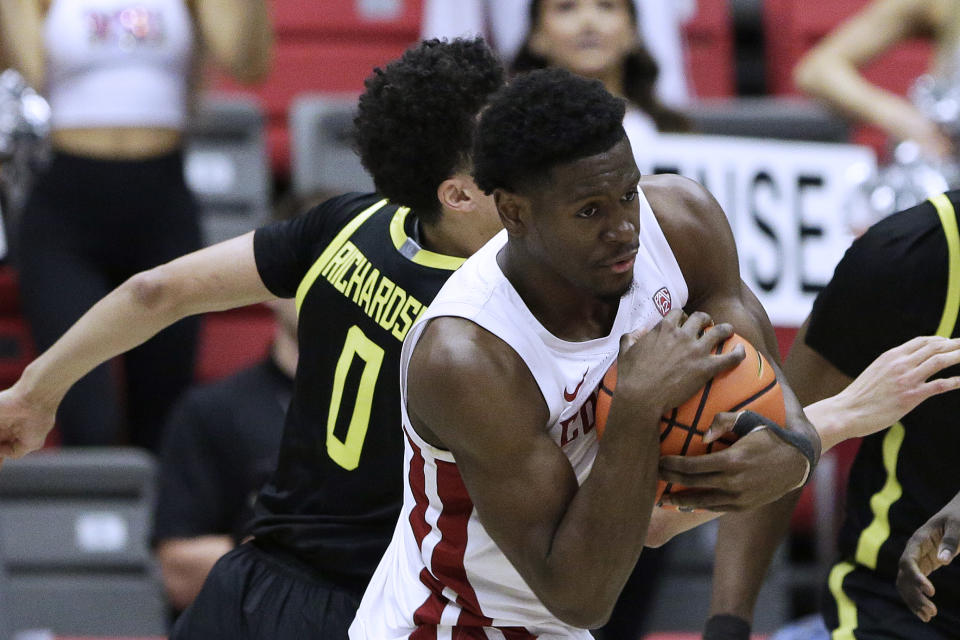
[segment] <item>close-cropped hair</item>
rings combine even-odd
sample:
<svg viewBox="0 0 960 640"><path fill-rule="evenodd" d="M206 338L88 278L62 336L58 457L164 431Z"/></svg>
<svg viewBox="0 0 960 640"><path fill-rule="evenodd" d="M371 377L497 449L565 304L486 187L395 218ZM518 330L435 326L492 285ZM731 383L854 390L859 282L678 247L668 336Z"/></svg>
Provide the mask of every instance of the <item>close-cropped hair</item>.
<svg viewBox="0 0 960 640"><path fill-rule="evenodd" d="M624 60L622 80L625 97L652 119L659 132L687 132L691 130L690 121L684 114L668 107L659 100L656 93L656 83L659 76L659 65L650 52L642 43L638 42ZM549 67L549 60L532 52L529 42L531 33L539 24L543 0L531 0L529 10L529 28L530 32L511 64L511 72L517 74ZM633 0L628 0L627 4L633 27L637 27L638 18L636 7Z"/></svg>
<svg viewBox="0 0 960 640"><path fill-rule="evenodd" d="M365 82L365 91L360 97L354 127L355 144L363 165L373 178L377 191L395 203L412 208L424 224L429 224L439 219L441 210L437 195L438 185L458 171L470 171L470 155L476 123L476 116L491 94L504 84L504 71L501 64L481 38L446 41L435 39L424 41L406 51L401 58L373 71Z"/></svg>
<svg viewBox="0 0 960 640"><path fill-rule="evenodd" d="M625 110L625 101L608 93L600 81L586 79L559 68L551 68L532 72L519 76L492 97L480 120L473 152L474 178L479 188L489 194L498 188L516 192L545 177L553 167L606 151L626 136L622 123Z"/></svg>

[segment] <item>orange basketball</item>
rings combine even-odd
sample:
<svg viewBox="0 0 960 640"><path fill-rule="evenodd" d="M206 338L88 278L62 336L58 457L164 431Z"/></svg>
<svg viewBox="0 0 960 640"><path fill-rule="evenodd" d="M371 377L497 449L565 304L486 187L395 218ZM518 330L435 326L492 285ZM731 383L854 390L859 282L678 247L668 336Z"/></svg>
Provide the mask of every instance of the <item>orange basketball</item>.
<svg viewBox="0 0 960 640"><path fill-rule="evenodd" d="M660 422L660 455L700 455L727 448L738 438L734 433L728 433L711 443L704 443L703 438L717 412L751 410L783 425L786 418L782 392L773 369L762 355L748 341L735 334L715 348L717 354L729 352L738 344L743 344L747 356L735 367L715 377L684 403L662 416ZM596 414L596 426L598 438L603 434L617 380L617 367L615 361L603 378L598 394ZM660 481L657 493L657 502L663 496L682 491L683 487Z"/></svg>

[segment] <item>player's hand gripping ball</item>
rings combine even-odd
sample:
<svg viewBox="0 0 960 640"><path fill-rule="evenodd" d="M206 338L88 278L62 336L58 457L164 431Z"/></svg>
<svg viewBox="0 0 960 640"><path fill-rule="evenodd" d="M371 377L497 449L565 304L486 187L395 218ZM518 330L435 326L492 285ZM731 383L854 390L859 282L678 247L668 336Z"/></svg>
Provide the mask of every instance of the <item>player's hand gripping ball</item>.
<svg viewBox="0 0 960 640"><path fill-rule="evenodd" d="M773 369L761 353L742 337L735 334L717 346L715 354L728 353L738 344L743 345L747 356L736 366L716 376L684 403L663 415L660 420L660 455L700 455L725 449L736 441L737 435L729 431L710 443L704 442L703 438L717 413L751 410L781 425L785 422L785 411L782 392ZM615 361L604 377L599 390L596 413L597 437L602 437L617 381L617 366ZM656 500L657 504L665 496L683 491L685 487L659 481Z"/></svg>

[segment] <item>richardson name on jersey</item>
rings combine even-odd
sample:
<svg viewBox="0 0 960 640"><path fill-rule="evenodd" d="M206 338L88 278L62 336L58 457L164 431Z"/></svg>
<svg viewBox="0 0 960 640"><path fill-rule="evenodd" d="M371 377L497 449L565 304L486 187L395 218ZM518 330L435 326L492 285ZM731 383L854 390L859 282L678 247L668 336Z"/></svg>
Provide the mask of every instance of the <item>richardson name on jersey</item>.
<svg viewBox="0 0 960 640"><path fill-rule="evenodd" d="M426 311L426 306L375 268L359 248L348 240L330 259L321 269L320 276L326 280L338 291L357 305L368 316L402 342L413 323Z"/></svg>

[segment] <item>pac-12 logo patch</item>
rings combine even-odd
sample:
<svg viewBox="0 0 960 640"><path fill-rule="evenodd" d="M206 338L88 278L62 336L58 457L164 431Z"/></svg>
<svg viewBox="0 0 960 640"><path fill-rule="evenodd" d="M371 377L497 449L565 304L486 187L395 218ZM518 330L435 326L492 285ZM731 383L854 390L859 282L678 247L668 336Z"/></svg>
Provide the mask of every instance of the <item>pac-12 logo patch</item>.
<svg viewBox="0 0 960 640"><path fill-rule="evenodd" d="M653 295L652 299L661 316L665 316L672 308L672 302L670 292L666 287L662 287Z"/></svg>

